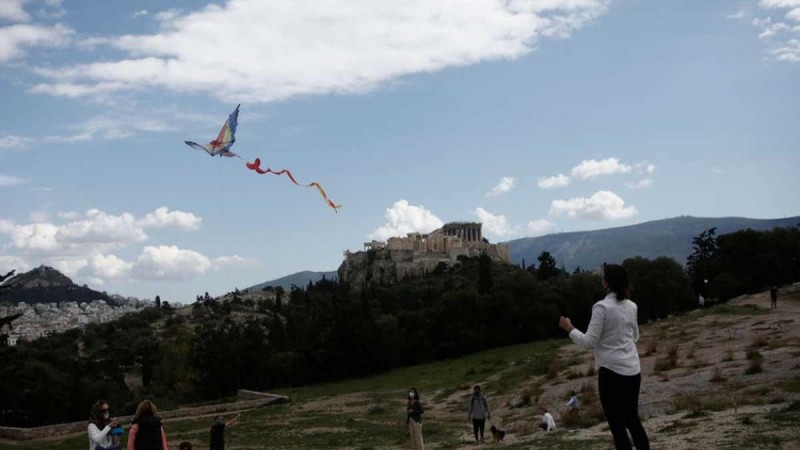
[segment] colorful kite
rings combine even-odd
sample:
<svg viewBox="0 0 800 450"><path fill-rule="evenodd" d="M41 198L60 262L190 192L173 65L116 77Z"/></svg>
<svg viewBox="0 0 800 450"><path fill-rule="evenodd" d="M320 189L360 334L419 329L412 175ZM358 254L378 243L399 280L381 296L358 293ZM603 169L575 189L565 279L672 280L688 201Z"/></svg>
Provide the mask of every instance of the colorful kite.
<svg viewBox="0 0 800 450"><path fill-rule="evenodd" d="M190 141L185 141L186 144L195 149L206 151L210 156L231 157L242 157L230 151L231 146L235 143L235 135L238 123L239 104L233 112L232 112L216 138L207 144L200 144ZM337 205L329 199L320 184L316 182L305 184L298 183L290 171L285 169L275 172L268 168L265 170L260 168L260 159L256 158L254 162L246 162L247 168L261 174L271 173L280 176L286 174L295 185L305 187L316 187L326 204L337 212L341 205Z"/></svg>
<svg viewBox="0 0 800 450"><path fill-rule="evenodd" d="M217 138L206 144L200 144L190 141L185 141L186 144L195 149L206 151L210 156L231 157L242 157L230 151L231 146L235 143L235 135L238 123L239 104L236 109L232 112L220 131Z"/></svg>
<svg viewBox="0 0 800 450"><path fill-rule="evenodd" d="M260 167L261 162L259 158L256 158L252 163L248 162L246 164L247 168L254 171L259 174L265 174L270 173L278 176L286 174L288 177L295 185L303 187L316 187L326 204L337 212L341 205L338 205L329 199L321 185L317 182L313 182L306 184L299 183L294 177L290 171L286 169L284 169L277 171L272 171L269 167L265 170Z"/></svg>

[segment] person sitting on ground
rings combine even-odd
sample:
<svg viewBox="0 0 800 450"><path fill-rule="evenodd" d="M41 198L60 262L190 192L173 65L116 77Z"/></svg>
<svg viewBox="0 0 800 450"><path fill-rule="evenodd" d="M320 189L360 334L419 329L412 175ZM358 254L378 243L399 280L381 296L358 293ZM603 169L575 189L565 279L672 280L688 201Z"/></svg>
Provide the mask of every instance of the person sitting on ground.
<svg viewBox="0 0 800 450"><path fill-rule="evenodd" d="M118 446L114 446L111 433L112 429L116 428L118 424L115 420L110 419L108 403L102 400L98 400L91 408L88 428L89 446L89 450L109 450L118 449Z"/></svg>
<svg viewBox="0 0 800 450"><path fill-rule="evenodd" d="M216 416L215 421L210 430L210 450L224 450L225 446L225 442L224 433L226 428L232 426L240 418L240 414L237 414L237 416L231 419L226 422L222 416Z"/></svg>
<svg viewBox="0 0 800 450"><path fill-rule="evenodd" d="M539 427L544 431L547 432L551 431L555 431L556 427L555 421L552 415L549 411L548 408L543 406L542 408L543 414Z"/></svg>
<svg viewBox="0 0 800 450"><path fill-rule="evenodd" d="M168 443L164 430L161 424L161 418L157 416L157 408L150 400L144 400L138 405L129 434L127 446L127 450L169 450Z"/></svg>

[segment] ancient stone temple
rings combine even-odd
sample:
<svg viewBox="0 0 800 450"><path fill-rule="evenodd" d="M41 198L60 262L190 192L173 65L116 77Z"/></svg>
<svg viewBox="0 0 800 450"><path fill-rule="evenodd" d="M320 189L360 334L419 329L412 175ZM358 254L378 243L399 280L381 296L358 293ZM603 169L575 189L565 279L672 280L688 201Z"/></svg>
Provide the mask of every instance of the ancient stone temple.
<svg viewBox="0 0 800 450"><path fill-rule="evenodd" d="M482 237L482 224L471 222L452 222L428 234L410 233L403 237L393 237L384 242L378 241L364 242L364 251L354 252L346 251L344 260L338 270L339 281L350 283L356 290L371 283L387 285L412 276L421 276L434 270L442 263L448 266L457 262L460 256L475 257L485 253L496 261L510 263L508 246L490 243Z"/></svg>

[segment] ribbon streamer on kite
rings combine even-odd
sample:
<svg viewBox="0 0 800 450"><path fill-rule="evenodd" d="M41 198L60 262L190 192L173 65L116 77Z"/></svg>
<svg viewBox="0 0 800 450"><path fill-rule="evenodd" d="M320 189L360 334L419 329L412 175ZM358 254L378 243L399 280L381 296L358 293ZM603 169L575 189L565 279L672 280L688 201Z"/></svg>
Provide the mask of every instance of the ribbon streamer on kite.
<svg viewBox="0 0 800 450"><path fill-rule="evenodd" d="M260 167L261 162L259 158L256 158L252 163L248 162L246 164L247 168L256 172L259 174L265 174L270 173L278 176L286 174L288 177L295 185L303 187L316 187L326 204L337 212L342 205L338 205L329 199L321 185L317 182L313 182L306 184L299 183L288 169L283 169L278 171L274 171L269 168L265 170Z"/></svg>
<svg viewBox="0 0 800 450"><path fill-rule="evenodd" d="M239 104L233 112L232 112L220 131L217 138L206 144L200 144L190 141L185 141L185 144L195 149L206 151L210 156L231 157L241 157L229 150L235 142L235 135L238 124Z"/></svg>

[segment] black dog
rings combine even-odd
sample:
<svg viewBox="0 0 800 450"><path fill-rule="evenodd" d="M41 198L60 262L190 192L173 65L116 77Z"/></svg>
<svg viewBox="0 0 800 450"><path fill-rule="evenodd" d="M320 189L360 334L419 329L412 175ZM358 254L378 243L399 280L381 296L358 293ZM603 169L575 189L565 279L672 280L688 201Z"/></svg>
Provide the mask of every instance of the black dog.
<svg viewBox="0 0 800 450"><path fill-rule="evenodd" d="M493 424L490 429L491 432L494 440L494 442L502 442L506 434L507 433L503 430L497 429Z"/></svg>

